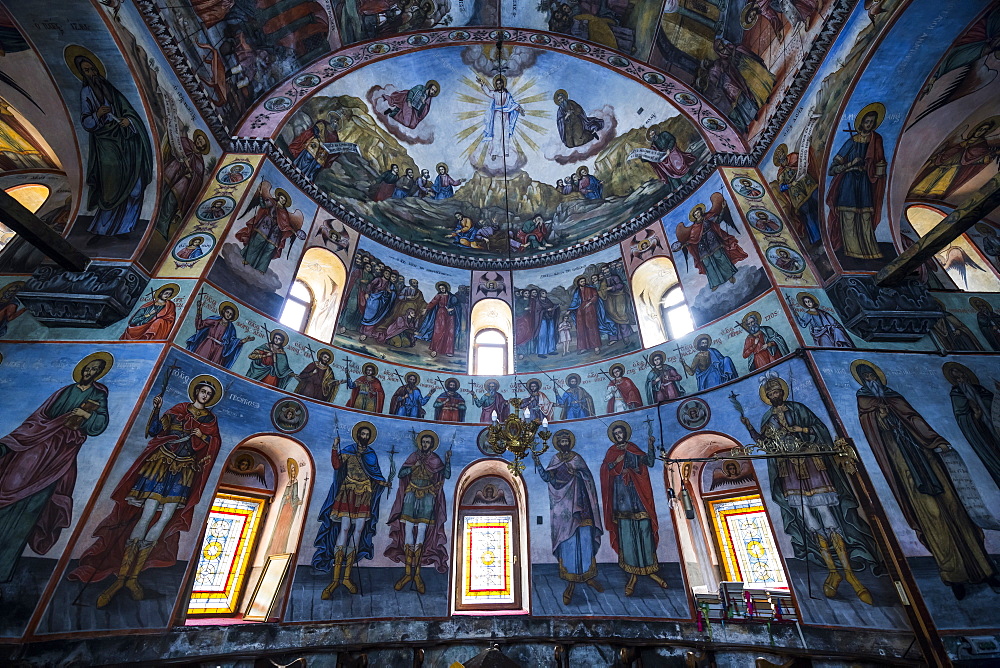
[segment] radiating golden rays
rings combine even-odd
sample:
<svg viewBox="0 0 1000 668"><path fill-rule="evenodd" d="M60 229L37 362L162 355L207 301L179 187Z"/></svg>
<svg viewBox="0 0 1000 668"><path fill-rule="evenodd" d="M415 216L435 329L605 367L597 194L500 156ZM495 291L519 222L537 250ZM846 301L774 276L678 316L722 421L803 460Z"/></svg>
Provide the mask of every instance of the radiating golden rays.
<svg viewBox="0 0 1000 668"><path fill-rule="evenodd" d="M466 141L473 140L462 150L462 157L467 159L478 152L477 159L483 161L488 147L480 141L485 131L486 117L490 112L491 99L478 82L465 75L460 81L475 93L459 92L454 96L458 102L474 106L474 108L454 112L457 130L453 136L459 145L463 145ZM540 150L538 144L528 135L529 131L542 136L549 131L539 124L529 121L526 117L541 118L551 118L551 109L535 108L530 107L550 100L551 93L538 90L538 81L534 76L521 80L511 79L506 82L507 91L522 108L517 120L513 137L515 149L522 150L522 144L536 151ZM492 86L492 78L484 76L487 86Z"/></svg>

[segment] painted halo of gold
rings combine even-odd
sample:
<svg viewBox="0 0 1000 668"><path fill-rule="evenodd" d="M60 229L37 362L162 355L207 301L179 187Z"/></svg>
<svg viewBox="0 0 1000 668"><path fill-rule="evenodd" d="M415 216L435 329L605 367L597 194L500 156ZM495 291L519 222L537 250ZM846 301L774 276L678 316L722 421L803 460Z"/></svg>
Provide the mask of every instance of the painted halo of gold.
<svg viewBox="0 0 1000 668"><path fill-rule="evenodd" d="M370 429L372 434L372 437L369 445L376 440L378 432L374 424L369 421L363 420L358 422L352 427L351 434L353 440L357 444L357 433L361 427L366 427Z"/></svg>
<svg viewBox="0 0 1000 668"><path fill-rule="evenodd" d="M207 155L211 149L211 145L207 135L203 130L197 129L192 135L192 144L197 145L196 139L200 136L204 138L205 142L205 148L198 151L202 155Z"/></svg>
<svg viewBox="0 0 1000 668"><path fill-rule="evenodd" d="M279 196L283 196L286 202L285 207L287 208L291 206L292 200L290 196L287 191L282 188L277 188L274 192L274 199L277 200Z"/></svg>
<svg viewBox="0 0 1000 668"><path fill-rule="evenodd" d="M769 383L775 382L779 383L784 394L784 398L787 399L790 392L787 382L783 379L779 377L773 377L766 380L766 381L760 384L759 391L759 396L764 403L768 405L772 405L770 400L766 395L766 388Z"/></svg>
<svg viewBox="0 0 1000 668"><path fill-rule="evenodd" d="M960 363L952 361L948 361L942 367L942 373L944 377L950 384L954 385L954 382L950 376L952 370L959 369L963 371L970 379L972 384L976 385L980 384L978 377L970 368Z"/></svg>
<svg viewBox="0 0 1000 668"><path fill-rule="evenodd" d="M437 171L442 167L444 167L445 171L445 173L448 173L448 166L447 164L443 162L439 162L435 167L435 171Z"/></svg>
<svg viewBox="0 0 1000 668"><path fill-rule="evenodd" d="M237 306L232 302L227 300L220 303L218 309L218 313L221 317L223 311L228 307L234 310L234 316L233 321L236 321L239 317L239 310Z"/></svg>
<svg viewBox="0 0 1000 668"><path fill-rule="evenodd" d="M269 343L272 341L275 334L279 334L282 336L283 340L282 346L287 345L289 341L289 337L287 333L283 329L277 328L278 329L271 330L268 342Z"/></svg>
<svg viewBox="0 0 1000 668"><path fill-rule="evenodd" d="M624 365L620 363L615 363L609 367L608 373L613 377L614 375L613 371L617 368L622 369L622 377L626 376L626 370Z"/></svg>
<svg viewBox="0 0 1000 668"><path fill-rule="evenodd" d="M570 444L568 449L571 450L575 448L576 440L575 434L568 429L560 429L553 435L552 440L553 445L558 451L559 449L556 444L560 437L564 435L569 438Z"/></svg>
<svg viewBox="0 0 1000 668"><path fill-rule="evenodd" d="M707 209L706 204L700 203L693 207L690 211L688 216L690 221L693 222L695 221L694 216L694 212L699 209L702 212L703 216Z"/></svg>
<svg viewBox="0 0 1000 668"><path fill-rule="evenodd" d="M374 369L376 375L378 372L378 367L373 363L369 362L362 365L361 370L362 375L367 375L366 370L369 367Z"/></svg>
<svg viewBox="0 0 1000 668"><path fill-rule="evenodd" d="M435 285L435 290L439 290L440 286L444 285L449 293L450 291L450 285L448 282L444 281L438 281Z"/></svg>
<svg viewBox="0 0 1000 668"><path fill-rule="evenodd" d="M630 424L623 420L616 420L609 425L607 429L607 436L614 444L613 431L616 426L622 426L626 432L625 440L627 441L631 439L632 432L632 428Z"/></svg>
<svg viewBox="0 0 1000 668"><path fill-rule="evenodd" d="M857 359L852 362L850 367L852 376L861 386L865 386L864 382L860 377L857 367L860 365L866 365L871 367L879 380L883 385L887 385L886 377L883 371L878 366L871 362L863 359Z"/></svg>
<svg viewBox="0 0 1000 668"><path fill-rule="evenodd" d="M299 471L299 467L297 462L292 458L288 458L286 462L286 469L290 480L295 480L297 477Z"/></svg>
<svg viewBox="0 0 1000 668"><path fill-rule="evenodd" d="M855 120L855 129L857 129L860 123L869 112L874 112L876 116L873 130L877 129L883 121L886 114L886 109L883 103L877 102L872 102L860 110Z"/></svg>
<svg viewBox="0 0 1000 668"><path fill-rule="evenodd" d="M980 305L984 306L989 309L993 311L992 306L989 302L984 299L980 297L971 297L969 300L969 305L977 311L981 310L980 309Z"/></svg>
<svg viewBox="0 0 1000 668"><path fill-rule="evenodd" d="M83 81L83 76L78 67L75 61L78 56L84 56L93 63L101 77L106 78L106 69L103 62L92 52L83 46L76 44L70 44L65 47L64 52L64 59L68 68L78 80Z"/></svg>
<svg viewBox="0 0 1000 668"><path fill-rule="evenodd" d="M432 452L438 449L440 442L440 438L438 434L434 431L430 429L425 429L418 433L415 438L416 442L415 444L418 448L421 440L424 435L430 435L433 440L433 445L431 449L431 453Z"/></svg>
<svg viewBox="0 0 1000 668"><path fill-rule="evenodd" d="M173 289L173 297L175 297L179 294L180 288L177 283L168 283L158 288L154 293L155 298L159 298L162 292L168 289Z"/></svg>
<svg viewBox="0 0 1000 668"><path fill-rule="evenodd" d="M564 89L557 89L554 94L552 99L554 103L558 104L558 97L561 95L568 99L568 92Z"/></svg>
<svg viewBox="0 0 1000 668"><path fill-rule="evenodd" d="M820 302L815 295L809 292L802 291L802 292L797 293L796 298L797 303L804 308L807 308L803 302L806 297L808 297L812 299L814 303L815 307L819 307Z"/></svg>
<svg viewBox="0 0 1000 668"><path fill-rule="evenodd" d="M410 371L403 374L404 384L408 379L411 375L416 377L416 384L420 384L421 378L419 374L413 371Z"/></svg>
<svg viewBox="0 0 1000 668"><path fill-rule="evenodd" d="M334 354L331 349L325 348L320 348L316 353L316 357L318 361L319 355L324 352L330 355L331 359L331 363L336 359Z"/></svg>
<svg viewBox="0 0 1000 668"><path fill-rule="evenodd" d="M756 318L758 325L762 324L762 318L761 314L757 311L748 311L743 317L740 324L745 324L748 317L753 316Z"/></svg>
<svg viewBox="0 0 1000 668"><path fill-rule="evenodd" d="M710 335L706 334L701 334L694 339L693 344L696 349L697 349L699 341L704 340L708 340L710 347L712 343L712 339Z"/></svg>
<svg viewBox="0 0 1000 668"><path fill-rule="evenodd" d="M757 22L759 18L759 11L754 4L747 4L740 13L740 21L741 27L745 30L751 29ZM755 14L751 21L749 17L752 10Z"/></svg>
<svg viewBox="0 0 1000 668"><path fill-rule="evenodd" d="M75 382L80 383L82 376L82 371L85 366L91 362L99 359L105 361L105 366L103 370L91 380L95 381L100 380L110 371L114 364L114 357L110 352L104 351L100 351L89 354L78 362L73 371L72 376Z"/></svg>
<svg viewBox="0 0 1000 668"><path fill-rule="evenodd" d="M187 392L189 400L195 401L194 390L200 384L207 383L212 386L215 392L211 401L205 404L206 408L216 405L223 397L223 387L221 382L215 377L209 374L201 374L190 381Z"/></svg>

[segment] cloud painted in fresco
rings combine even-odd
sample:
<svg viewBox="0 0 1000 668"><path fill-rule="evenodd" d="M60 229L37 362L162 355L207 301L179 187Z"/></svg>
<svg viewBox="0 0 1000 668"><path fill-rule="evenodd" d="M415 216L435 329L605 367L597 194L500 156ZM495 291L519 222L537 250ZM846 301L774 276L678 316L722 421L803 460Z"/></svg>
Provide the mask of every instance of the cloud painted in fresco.
<svg viewBox="0 0 1000 668"><path fill-rule="evenodd" d="M504 50L499 60L500 67L498 69L498 59L495 46L469 46L462 50L462 61L479 73L490 79L500 72L507 78L517 77L534 64L538 54L537 50L520 47L509 47Z"/></svg>
<svg viewBox="0 0 1000 668"><path fill-rule="evenodd" d="M604 123L603 129L599 132L596 140L582 146L570 150L561 145L557 151L553 153L546 152L546 158L552 160L561 165L568 164L583 160L596 155L607 146L617 135L617 119L614 113L614 107L606 104L600 108L592 111L586 112L588 116L602 119Z"/></svg>

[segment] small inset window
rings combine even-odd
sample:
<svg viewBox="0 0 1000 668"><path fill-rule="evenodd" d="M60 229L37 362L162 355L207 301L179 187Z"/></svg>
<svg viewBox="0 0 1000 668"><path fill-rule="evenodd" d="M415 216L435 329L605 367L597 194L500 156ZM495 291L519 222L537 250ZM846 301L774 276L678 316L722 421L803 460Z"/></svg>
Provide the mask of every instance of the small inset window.
<svg viewBox="0 0 1000 668"><path fill-rule="evenodd" d="M313 306L313 295L308 286L302 280L296 280L293 284L285 303L280 318L281 323L300 332L304 330L309 321Z"/></svg>
<svg viewBox="0 0 1000 668"><path fill-rule="evenodd" d="M502 332L496 329L486 329L481 331L476 335L474 345L474 374L488 376L505 375L507 371L508 347L508 339Z"/></svg>

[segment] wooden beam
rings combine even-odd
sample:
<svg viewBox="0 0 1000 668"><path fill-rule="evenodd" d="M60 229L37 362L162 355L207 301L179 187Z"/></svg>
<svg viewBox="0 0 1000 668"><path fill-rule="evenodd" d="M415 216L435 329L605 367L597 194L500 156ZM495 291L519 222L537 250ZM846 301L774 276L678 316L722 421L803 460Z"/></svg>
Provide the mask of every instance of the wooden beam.
<svg viewBox="0 0 1000 668"><path fill-rule="evenodd" d="M1000 206L1000 174L998 174L969 197L963 205L957 208L917 242L880 270L875 277L877 285L886 286L897 284L916 271L918 267L952 242L994 209Z"/></svg>
<svg viewBox="0 0 1000 668"><path fill-rule="evenodd" d="M64 269L75 272L81 272L87 269L92 259L74 247L8 193L0 189L0 221L5 225Z"/></svg>

